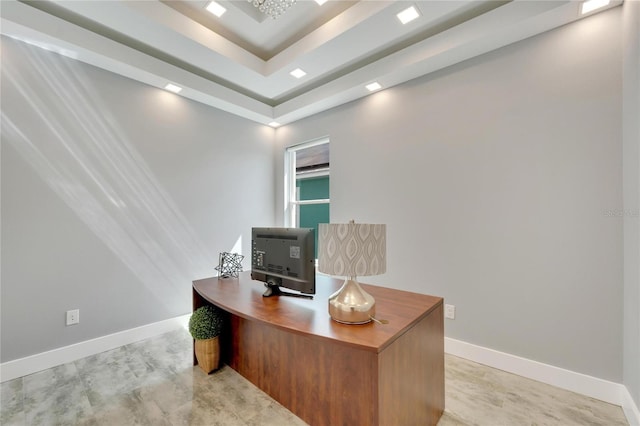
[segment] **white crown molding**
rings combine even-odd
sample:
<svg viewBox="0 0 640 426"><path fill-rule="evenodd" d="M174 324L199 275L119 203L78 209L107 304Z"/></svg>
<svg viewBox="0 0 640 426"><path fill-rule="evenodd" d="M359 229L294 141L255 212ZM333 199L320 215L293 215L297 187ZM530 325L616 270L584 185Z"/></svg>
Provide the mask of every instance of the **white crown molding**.
<svg viewBox="0 0 640 426"><path fill-rule="evenodd" d="M283 125L369 95L364 85L376 79L385 89L578 19L578 1L535 2L510 2L428 37L388 54L369 56L381 49L388 37L397 40L414 33L383 24L396 18L393 14L401 5L390 1L360 2L269 60L263 61L228 41L214 44L212 31L188 19L162 3L126 4L108 2L95 6L87 2L65 2L64 6L90 19L97 13L105 11L99 22L129 33L128 37L136 38L142 43L161 43L155 47L217 76L199 75L97 34L21 2L9 0L2 2L2 34L38 45L47 44L56 52L161 89L170 81L184 88L180 95L265 125L275 120ZM423 31L470 6L473 1L423 3L421 7L429 7L429 18L411 31ZM298 80L287 74L294 65L309 72L305 78ZM352 69L344 66L357 60Z"/></svg>

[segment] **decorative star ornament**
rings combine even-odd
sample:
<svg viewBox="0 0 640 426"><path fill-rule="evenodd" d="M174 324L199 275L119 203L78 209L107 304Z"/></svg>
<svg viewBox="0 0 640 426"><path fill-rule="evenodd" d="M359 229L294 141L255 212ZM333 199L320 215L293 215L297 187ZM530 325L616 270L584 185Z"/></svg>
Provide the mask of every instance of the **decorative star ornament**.
<svg viewBox="0 0 640 426"><path fill-rule="evenodd" d="M235 253L221 252L219 258L219 265L215 269L219 272L219 276L223 278L234 277L238 277L239 273L243 271L243 268L241 263L245 256Z"/></svg>

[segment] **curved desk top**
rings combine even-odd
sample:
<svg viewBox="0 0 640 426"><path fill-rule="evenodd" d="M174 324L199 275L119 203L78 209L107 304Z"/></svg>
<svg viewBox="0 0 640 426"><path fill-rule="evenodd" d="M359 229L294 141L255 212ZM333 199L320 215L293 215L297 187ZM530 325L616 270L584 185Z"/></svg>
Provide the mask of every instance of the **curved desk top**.
<svg viewBox="0 0 640 426"><path fill-rule="evenodd" d="M262 282L252 280L249 271L241 272L238 278L221 278L215 277L193 281L193 289L207 301L233 314L249 320L259 321L292 332L315 338L328 339L334 342L357 347L366 351L380 352L403 333L443 302L443 298L370 285L361 284L363 288L376 299L376 318L389 321L388 325L372 322L361 325L352 325L342 324L331 320L328 311L328 299L331 294L339 289L343 281L323 275L316 275L316 293L312 299L304 299L284 296L262 297L265 288Z"/></svg>

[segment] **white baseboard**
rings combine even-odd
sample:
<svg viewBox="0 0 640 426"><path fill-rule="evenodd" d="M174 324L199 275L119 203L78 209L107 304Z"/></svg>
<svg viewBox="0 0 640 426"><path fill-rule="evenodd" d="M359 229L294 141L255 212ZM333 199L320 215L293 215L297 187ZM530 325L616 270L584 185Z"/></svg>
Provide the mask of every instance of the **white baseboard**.
<svg viewBox="0 0 640 426"><path fill-rule="evenodd" d="M445 338L445 352L463 358L505 371L565 389L621 406L631 426L640 426L640 412L628 390L624 385L612 382L498 351L450 338ZM0 364L0 383L27 375L138 341L153 337L182 327L186 329L190 315L181 316L112 334Z"/></svg>
<svg viewBox="0 0 640 426"><path fill-rule="evenodd" d="M0 364L0 383L70 362L128 344L149 338L181 328L186 328L191 314L185 315L100 337L26 357L10 361Z"/></svg>
<svg viewBox="0 0 640 426"><path fill-rule="evenodd" d="M627 389L624 385L564 369L491 349L450 338L445 338L445 352L466 359L541 382L578 393L622 407L629 423L634 426L640 426L640 417L637 407Z"/></svg>
<svg viewBox="0 0 640 426"><path fill-rule="evenodd" d="M628 421L631 426L640 426L640 411L638 407L635 403L626 387L624 387L623 396L622 408Z"/></svg>

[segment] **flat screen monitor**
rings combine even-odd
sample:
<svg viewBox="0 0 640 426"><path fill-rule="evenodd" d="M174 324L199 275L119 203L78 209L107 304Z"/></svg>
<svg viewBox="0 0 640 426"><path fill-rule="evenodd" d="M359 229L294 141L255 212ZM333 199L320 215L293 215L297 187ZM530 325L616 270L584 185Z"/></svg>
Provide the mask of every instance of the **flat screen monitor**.
<svg viewBox="0 0 640 426"><path fill-rule="evenodd" d="M272 227L268 228L254 227L252 231L252 246L251 277L255 280L262 281L267 288L263 296L267 297L279 295L311 298L315 291L315 241L313 228L282 228ZM283 292L281 288L294 290L300 293Z"/></svg>

